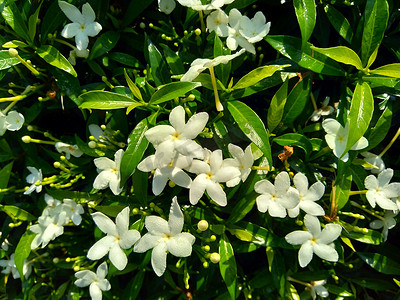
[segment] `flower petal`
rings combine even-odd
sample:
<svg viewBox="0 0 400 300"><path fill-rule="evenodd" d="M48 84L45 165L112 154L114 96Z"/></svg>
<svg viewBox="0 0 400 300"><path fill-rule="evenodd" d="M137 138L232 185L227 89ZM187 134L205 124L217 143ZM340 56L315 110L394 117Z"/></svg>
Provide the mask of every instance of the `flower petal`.
<svg viewBox="0 0 400 300"><path fill-rule="evenodd" d="M132 247L140 238L140 233L136 230L129 230L120 236L121 239L120 240L119 244L122 249L128 249Z"/></svg>
<svg viewBox="0 0 400 300"><path fill-rule="evenodd" d="M271 202L270 197L270 196L265 195L261 195L256 198L257 209L261 212L264 213L268 210L270 202Z"/></svg>
<svg viewBox="0 0 400 300"><path fill-rule="evenodd" d="M75 38L76 48L81 51L87 48L89 43L89 41L88 37L85 33L80 30L75 36Z"/></svg>
<svg viewBox="0 0 400 300"><path fill-rule="evenodd" d="M386 169L379 173L377 179L379 183L379 187L383 187L388 184L392 178L394 173L393 170L394 169L388 168Z"/></svg>
<svg viewBox="0 0 400 300"><path fill-rule="evenodd" d="M159 169L155 169L157 170L154 172L152 184L152 190L155 196L162 194L161 193L164 189L168 181L169 177L170 174L164 171L170 171L168 170L172 168L169 168L168 167L161 169L165 172L163 172Z"/></svg>
<svg viewBox="0 0 400 300"><path fill-rule="evenodd" d="M307 266L310 262L312 260L313 254L313 248L311 242L312 241L310 241L303 244L302 245L299 250L298 255L299 265L303 268Z"/></svg>
<svg viewBox="0 0 400 300"><path fill-rule="evenodd" d="M275 188L273 184L267 180L265 179L259 181L255 184L254 189L257 193L262 194L267 194L271 195L275 193Z"/></svg>
<svg viewBox="0 0 400 300"><path fill-rule="evenodd" d="M78 8L73 5L68 3L64 1L58 1L58 4L60 8L64 13L67 17L67 18L73 22L82 24L84 20L84 19L81 13Z"/></svg>
<svg viewBox="0 0 400 300"><path fill-rule="evenodd" d="M125 268L128 262L126 254L125 254L121 248L118 243L114 243L109 252L109 258L110 260L117 269L121 271L122 270Z"/></svg>
<svg viewBox="0 0 400 300"><path fill-rule="evenodd" d="M314 237L318 237L320 235L321 231L321 227L320 222L317 217L309 215L306 215L304 218L304 223L307 229Z"/></svg>
<svg viewBox="0 0 400 300"><path fill-rule="evenodd" d="M107 276L108 271L108 267L106 262L103 262L103 263L99 265L96 271L96 274L98 278L103 279Z"/></svg>
<svg viewBox="0 0 400 300"><path fill-rule="evenodd" d="M328 261L334 262L338 261L339 256L338 255L337 251L332 247L324 244L313 244L313 252L319 257Z"/></svg>
<svg viewBox="0 0 400 300"><path fill-rule="evenodd" d="M274 184L276 192L278 196L282 196L285 195L289 188L290 184L290 178L288 173L284 171L282 172L281 172L276 176Z"/></svg>
<svg viewBox="0 0 400 300"><path fill-rule="evenodd" d="M134 248L134 252L141 253L145 252L152 248L153 248L157 245L159 240L161 237L160 236L156 236L149 233L144 234L135 245Z"/></svg>
<svg viewBox="0 0 400 300"><path fill-rule="evenodd" d="M158 277L162 276L165 271L167 263L166 264L167 256L167 246L165 243L161 243L154 247L152 251L151 262L153 269Z"/></svg>
<svg viewBox="0 0 400 300"><path fill-rule="evenodd" d="M309 232L301 230L297 230L288 234L285 236L285 240L290 244L295 245L299 245L303 244L307 241L312 239L312 235Z"/></svg>
<svg viewBox="0 0 400 300"><path fill-rule="evenodd" d="M147 216L145 219L145 226L148 231L154 235L160 236L163 234L169 234L170 232L169 226L167 221L164 219L160 217L156 216Z"/></svg>
<svg viewBox="0 0 400 300"><path fill-rule="evenodd" d="M182 133L185 127L185 116L186 114L184 109L182 106L178 106L171 110L169 117L169 121L176 131L176 132L181 133Z"/></svg>
<svg viewBox="0 0 400 300"><path fill-rule="evenodd" d="M225 193L219 183L209 180L208 184L206 186L206 190L211 199L219 205L222 206L226 206L227 204L227 198Z"/></svg>
<svg viewBox="0 0 400 300"><path fill-rule="evenodd" d="M182 212L177 201L177 197L176 196L172 199L172 203L170 209L168 225L169 225L171 235L174 236L181 232L183 228L184 221L184 217Z"/></svg>
<svg viewBox="0 0 400 300"><path fill-rule="evenodd" d="M192 250L192 246L190 242L183 236L177 235L179 236L171 237L166 243L168 251L173 255L179 257L187 257L191 255Z"/></svg>
<svg viewBox="0 0 400 300"><path fill-rule="evenodd" d="M124 209L120 211L116 217L115 222L118 233L120 235L128 231L129 223L129 215L130 211L129 207L125 207Z"/></svg>
<svg viewBox="0 0 400 300"><path fill-rule="evenodd" d="M113 236L117 236L118 234L117 228L113 221L107 216L100 212L96 212L92 214L92 217L94 221L101 231L105 233Z"/></svg>
<svg viewBox="0 0 400 300"><path fill-rule="evenodd" d="M175 128L169 125L158 125L154 127L149 129L145 132L145 135L148 141L154 145L157 145L164 141L176 132Z"/></svg>
<svg viewBox="0 0 400 300"><path fill-rule="evenodd" d="M342 229L342 228L339 224L335 224L329 223L331 224L327 224L323 230L318 238L318 243L326 244L330 244L340 236Z"/></svg>
<svg viewBox="0 0 400 300"><path fill-rule="evenodd" d="M90 23L94 22L96 15L95 17L95 13L89 3L85 3L82 7L82 16L84 20L83 21L84 24Z"/></svg>
<svg viewBox="0 0 400 300"><path fill-rule="evenodd" d="M98 283L93 282L90 286L89 289L90 295L92 300L101 300L102 298L102 293L100 289L97 284Z"/></svg>
<svg viewBox="0 0 400 300"><path fill-rule="evenodd" d="M209 117L208 113L204 112L201 112L196 114L192 115L184 127L183 132L182 130L181 134L183 138L192 140L196 138L202 131L206 125L208 121Z"/></svg>
<svg viewBox="0 0 400 300"><path fill-rule="evenodd" d="M87 254L87 257L92 260L98 260L105 256L109 251L115 242L115 237L111 236L105 236L94 244L89 250Z"/></svg>
<svg viewBox="0 0 400 300"><path fill-rule="evenodd" d="M102 170L106 170L113 169L117 166L116 165L114 161L106 157L102 157L94 159L94 163L98 169Z"/></svg>
<svg viewBox="0 0 400 300"><path fill-rule="evenodd" d="M190 203L193 205L196 205L201 197L203 196L208 180L205 174L199 174L193 181L190 187L189 196Z"/></svg>

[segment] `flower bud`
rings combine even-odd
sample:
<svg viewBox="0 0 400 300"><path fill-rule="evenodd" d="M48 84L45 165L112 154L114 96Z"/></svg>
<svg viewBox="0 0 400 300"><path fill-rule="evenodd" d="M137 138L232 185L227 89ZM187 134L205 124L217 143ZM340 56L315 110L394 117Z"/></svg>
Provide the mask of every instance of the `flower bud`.
<svg viewBox="0 0 400 300"><path fill-rule="evenodd" d="M210 257L210 261L215 264L218 263L219 263L220 259L220 257L219 253L213 252L215 253L212 253Z"/></svg>
<svg viewBox="0 0 400 300"><path fill-rule="evenodd" d="M201 29L197 28L195 31L195 33L197 36L201 35Z"/></svg>
<svg viewBox="0 0 400 300"><path fill-rule="evenodd" d="M168 183L169 187L173 188L174 187L177 185L173 182L172 181L168 181Z"/></svg>
<svg viewBox="0 0 400 300"><path fill-rule="evenodd" d="M73 269L76 273L77 272L80 270L80 267L78 266L74 266Z"/></svg>
<svg viewBox="0 0 400 300"><path fill-rule="evenodd" d="M203 261L203 266L204 268L208 268L209 267L209 263L205 261L204 263Z"/></svg>
<svg viewBox="0 0 400 300"><path fill-rule="evenodd" d="M210 241L215 241L216 240L216 236L215 235L211 235L210 237Z"/></svg>
<svg viewBox="0 0 400 300"><path fill-rule="evenodd" d="M9 53L11 57L16 57L18 56L18 52L17 49L13 48L9 48Z"/></svg>
<svg viewBox="0 0 400 300"><path fill-rule="evenodd" d="M53 165L55 168L59 168L61 166L60 162L57 161L53 163Z"/></svg>
<svg viewBox="0 0 400 300"><path fill-rule="evenodd" d="M59 258L55 257L54 259L53 257L53 263L55 264L59 263L60 259L59 261Z"/></svg>
<svg viewBox="0 0 400 300"><path fill-rule="evenodd" d="M31 137L29 136L24 136L21 138L24 143L30 143L31 141Z"/></svg>
<svg viewBox="0 0 400 300"><path fill-rule="evenodd" d="M200 221L199 221L197 226L200 231L204 231L208 229L209 225L207 221L206 220L202 220Z"/></svg>
<svg viewBox="0 0 400 300"><path fill-rule="evenodd" d="M208 252L209 250L210 252L210 246L208 245L206 245L202 247L204 251Z"/></svg>
<svg viewBox="0 0 400 300"><path fill-rule="evenodd" d="M97 143L94 141L89 141L88 145L89 147L89 148L93 149L97 147Z"/></svg>
<svg viewBox="0 0 400 300"><path fill-rule="evenodd" d="M141 22L139 25L139 26L141 29L145 29L146 26L144 22Z"/></svg>

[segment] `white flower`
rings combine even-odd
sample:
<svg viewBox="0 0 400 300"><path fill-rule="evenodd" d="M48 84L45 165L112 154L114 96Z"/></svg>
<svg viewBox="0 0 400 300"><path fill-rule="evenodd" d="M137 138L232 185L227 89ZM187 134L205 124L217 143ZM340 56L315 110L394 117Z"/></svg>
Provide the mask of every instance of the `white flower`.
<svg viewBox="0 0 400 300"><path fill-rule="evenodd" d="M270 22L266 23L265 15L259 10L251 20L246 16L241 17L240 26L239 32L251 43L254 43L262 40L269 32L271 23Z"/></svg>
<svg viewBox="0 0 400 300"><path fill-rule="evenodd" d="M96 189L105 189L109 186L114 195L120 194L122 190L119 185L120 183L120 166L121 160L124 152L121 148L114 154L114 161L106 157L102 157L94 159L94 162L97 168L98 175L95 179L93 186Z"/></svg>
<svg viewBox="0 0 400 300"><path fill-rule="evenodd" d="M207 28L210 32L215 31L218 36L224 37L228 36L228 16L225 12L220 9L218 9L209 14L206 20Z"/></svg>
<svg viewBox="0 0 400 300"><path fill-rule="evenodd" d="M377 177L370 175L366 177L364 183L367 190L366 197L368 201L373 208L378 204L381 208L388 210L397 210L398 208L395 202L389 198L395 198L400 196L400 183L389 183L393 175L393 170L389 168L379 173Z"/></svg>
<svg viewBox="0 0 400 300"><path fill-rule="evenodd" d="M325 287L323 286L326 282L326 280L321 280L317 281L312 281L309 286L311 295L313 299L314 300L315 300L317 295L318 295L324 298L329 296L329 293Z"/></svg>
<svg viewBox="0 0 400 300"><path fill-rule="evenodd" d="M1 246L1 247L4 251L8 251L10 243L9 242L7 239L8 238L5 238L2 243ZM2 236L2 232L0 232L0 237Z"/></svg>
<svg viewBox="0 0 400 300"><path fill-rule="evenodd" d="M388 230L394 228L396 224L396 222L394 218L398 213L398 211L392 212L394 211L387 211L383 217L384 218L375 220L370 223L370 227L373 229L378 229L382 228L382 234L384 238L384 241L386 241L388 236Z"/></svg>
<svg viewBox="0 0 400 300"><path fill-rule="evenodd" d="M202 4L202 0L176 0L183 6L184 6L192 8L193 10L200 11L200 10L205 11L218 9L224 5L232 3L235 0L213 0L208 4Z"/></svg>
<svg viewBox="0 0 400 300"><path fill-rule="evenodd" d="M0 136L4 135L4 133L5 133L7 129L6 117L0 110Z"/></svg>
<svg viewBox="0 0 400 300"><path fill-rule="evenodd" d="M298 204L300 200L299 193L296 189L290 186L290 180L289 176L287 172L281 172L276 176L275 180L274 185L269 181L264 179L259 181L255 184L254 189L257 193L261 194L256 198L256 202L258 210L263 213L268 211L269 214L273 217L277 217L284 218L287 214L286 210L293 208Z"/></svg>
<svg viewBox="0 0 400 300"><path fill-rule="evenodd" d="M312 185L308 189L308 180L306 176L302 173L298 173L293 177L294 184L299 193L300 201L298 205L292 209L288 209L288 213L291 218L297 217L299 214L299 210L301 209L308 214L315 216L323 216L325 213L324 209L318 204L314 202L322 198L325 190L325 186L322 182L318 181Z"/></svg>
<svg viewBox="0 0 400 300"><path fill-rule="evenodd" d="M81 204L77 204L74 200L70 199L64 199L62 204L61 207L63 211L65 211L67 219L72 221L74 224L78 226L81 222L83 217L79 216L84 213L84 210Z"/></svg>
<svg viewBox="0 0 400 300"><path fill-rule="evenodd" d="M31 250L35 249L41 245L41 248L44 248L49 242L53 240L57 237L63 234L64 230L63 225L65 225L68 220L67 216L65 211L61 211L59 214L43 215L38 218L38 224L33 225L28 229L36 234L36 235L31 244Z"/></svg>
<svg viewBox="0 0 400 300"><path fill-rule="evenodd" d="M308 231L304 231L300 230L292 232L285 236L286 241L290 244L295 245L301 245L300 249L298 253L298 258L300 266L304 268L309 264L312 259L314 253L322 259L332 262L338 261L339 256L332 243L335 240L340 236L342 228L339 224L334 224L330 223L326 225L324 229L321 232L321 226L317 217L309 215L304 216L304 223Z"/></svg>
<svg viewBox="0 0 400 300"><path fill-rule="evenodd" d="M347 122L345 127L342 127L340 123L337 120L328 118L330 119L325 119L322 123L323 128L328 133L324 136L328 145L333 151L334 155L339 158L346 163L349 157L348 153L344 153L346 146L348 138L349 131L348 122ZM368 141L365 137L361 137L352 147L350 150L360 150L366 148L368 145Z"/></svg>
<svg viewBox="0 0 400 300"><path fill-rule="evenodd" d="M165 14L169 14L175 9L176 5L175 0L158 0L158 3L159 11L165 13Z"/></svg>
<svg viewBox="0 0 400 300"><path fill-rule="evenodd" d="M16 279L20 278L20 275L16 267L14 259L14 253L11 255L9 260L0 260L0 266L6 268L0 273L7 274L12 273L13 278ZM30 263L25 260L24 261L23 270L23 274L25 278L28 278L32 270L32 267Z"/></svg>
<svg viewBox="0 0 400 300"><path fill-rule="evenodd" d="M41 192L42 188L42 184L41 186L40 184L43 178L41 169L39 169L39 170L34 167L27 167L27 168L31 173L26 177L26 181L32 185L23 193L26 195L32 193L35 189L37 193Z"/></svg>
<svg viewBox="0 0 400 300"><path fill-rule="evenodd" d="M72 22L66 25L60 34L65 38L70 38L75 37L76 47L79 50L83 50L87 48L89 41L88 37L94 37L101 31L102 27L99 23L94 21L96 16L95 17L95 13L89 3L85 3L82 7L82 14L77 7L64 1L58 1L59 7L64 13Z"/></svg>
<svg viewBox="0 0 400 300"><path fill-rule="evenodd" d="M18 111L10 111L7 115L5 119L6 125L7 130L13 131L17 131L22 128L23 125L25 120L23 115L22 114L17 112Z"/></svg>
<svg viewBox="0 0 400 300"><path fill-rule="evenodd" d="M92 300L102 300L102 291L107 291L111 289L111 286L109 282L106 278L108 271L106 262L104 262L98 266L96 273L92 272L93 271L85 270L79 271L75 273L75 277L78 278L74 283L77 287L84 287L89 286L89 290Z"/></svg>
<svg viewBox="0 0 400 300"><path fill-rule="evenodd" d="M311 116L311 120L314 122L318 121L321 117L321 116L325 116L329 115L333 113L335 109L331 106L328 105L330 97L326 97L322 104L322 107L314 111L312 115Z"/></svg>
<svg viewBox="0 0 400 300"><path fill-rule="evenodd" d="M364 156L364 161L365 161L374 166L375 167L363 167L367 170L371 170L371 173L376 174L378 174L385 169L385 164L380 156L369 152L362 152L361 155Z"/></svg>
<svg viewBox="0 0 400 300"><path fill-rule="evenodd" d="M200 58L196 59L191 63L191 67L189 69L183 76L180 80L183 81L192 81L202 72L208 68L217 66L218 65L222 63L225 64L245 52L245 48L240 50L235 53L230 55L226 55L218 56L213 59L204 59Z"/></svg>
<svg viewBox="0 0 400 300"><path fill-rule="evenodd" d="M137 167L140 171L145 172L149 172L155 170L153 175L152 190L155 195L159 195L163 190L169 180L182 187L189 188L192 181L190 177L182 169L189 167L193 159L182 155L177 152L175 156L168 165L164 166L160 166L156 159L156 155L152 155L144 159Z"/></svg>
<svg viewBox="0 0 400 300"><path fill-rule="evenodd" d="M157 276L162 276L166 269L167 261L167 253L170 253L175 256L180 257L187 257L191 255L193 245L195 241L195 237L191 234L187 232L182 232L184 221L184 217L177 201L177 197L173 197L168 222L163 218L156 216L147 216L145 220L145 226L148 231L134 246L134 252L142 253L152 249L151 264Z"/></svg>
<svg viewBox="0 0 400 300"><path fill-rule="evenodd" d="M85 58L87 58L89 55L89 51L88 49L84 49L80 50L75 47L74 49L69 52L69 55L68 60L72 65L76 65L76 57Z"/></svg>
<svg viewBox="0 0 400 300"><path fill-rule="evenodd" d="M247 51L253 54L255 54L256 53L254 45L247 40L239 31L240 27L240 23L243 16L242 15L239 10L235 8L230 10L229 15L229 19L228 36L226 42L228 48L233 51L237 49L238 45L239 46L243 48Z"/></svg>
<svg viewBox="0 0 400 300"><path fill-rule="evenodd" d="M93 220L101 231L107 234L107 235L95 243L89 250L87 254L87 257L92 260L99 260L109 252L109 259L118 270L123 270L126 266L128 262L127 256L122 249L130 249L136 241L140 238L140 233L136 230L129 230L129 207L126 207L117 215L115 223L108 217L102 213L98 212L92 214Z"/></svg>
<svg viewBox="0 0 400 300"><path fill-rule="evenodd" d="M57 142L55 145L56 150L60 153L63 152L64 152L67 159L70 159L71 155L75 157L79 157L82 156L83 152L79 149L77 145L72 145L61 142Z"/></svg>
<svg viewBox="0 0 400 300"><path fill-rule="evenodd" d="M216 150L211 153L209 165L205 161L194 160L188 172L199 174L193 181L190 187L189 196L190 203L193 205L197 204L200 199L206 190L212 200L221 206L226 206L227 202L226 194L220 185L220 183L229 181L230 180L241 175L239 169L236 167L224 165L223 161L222 152L221 150Z"/></svg>
<svg viewBox="0 0 400 300"><path fill-rule="evenodd" d="M205 112L194 114L185 124L185 109L181 106L177 106L170 112L169 119L171 125L158 125L146 131L144 136L156 147L155 159L159 167L167 166L173 159L177 152L185 156L192 158L203 158L204 152L202 147L194 141L198 134L201 133L208 121L209 115Z"/></svg>
<svg viewBox="0 0 400 300"><path fill-rule="evenodd" d="M236 186L240 181L244 182L250 174L252 166L254 161L253 156L250 145L244 151L239 147L233 144L229 144L228 149L233 158L229 158L224 160L224 165L228 166L228 165L236 167L240 172L240 176L237 177L226 182L227 187L231 187Z"/></svg>

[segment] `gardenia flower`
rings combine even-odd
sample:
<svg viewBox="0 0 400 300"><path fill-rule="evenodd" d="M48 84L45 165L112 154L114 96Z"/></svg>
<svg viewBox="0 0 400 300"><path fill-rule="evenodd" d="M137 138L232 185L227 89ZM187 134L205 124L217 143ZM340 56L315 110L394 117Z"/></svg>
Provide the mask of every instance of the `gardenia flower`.
<svg viewBox="0 0 400 300"><path fill-rule="evenodd" d="M12 253L9 260L0 260L0 267L4 267L5 269L0 273L7 274L12 273L13 278L16 279L20 278L20 275L15 264L14 257L14 253ZM25 278L28 278L31 273L32 269L32 265L26 260L24 260L23 270L23 274Z"/></svg>
<svg viewBox="0 0 400 300"><path fill-rule="evenodd" d="M271 22L266 23L265 15L259 10L251 20L247 16L243 16L240 21L240 27L239 31L250 43L254 43L262 40L268 33L270 29Z"/></svg>
<svg viewBox="0 0 400 300"><path fill-rule="evenodd" d="M369 152L362 152L361 155L364 156L364 161L365 161L374 166L375 167L364 167L364 169L369 170L374 174L378 174L385 169L385 164L380 156Z"/></svg>
<svg viewBox="0 0 400 300"><path fill-rule="evenodd" d="M398 211L392 212L394 211L387 211L383 217L382 219L378 219L373 221L369 224L372 229L378 229L382 228L382 234L384 238L384 241L386 241L388 236L388 230L394 228L396 224L396 220L394 218L398 213Z"/></svg>
<svg viewBox="0 0 400 300"><path fill-rule="evenodd" d="M195 241L195 237L191 234L187 232L182 232L184 221L184 217L177 201L176 195L172 200L168 222L163 218L156 216L147 216L145 219L145 226L148 231L135 245L134 250L135 252L142 253L152 249L151 262L153 269L157 276L162 276L166 269L167 261L167 254L170 253L175 256L180 257L187 257L191 255L193 245Z"/></svg>
<svg viewBox="0 0 400 300"><path fill-rule="evenodd" d="M102 27L99 23L94 21L96 16L95 17L95 13L89 3L85 3L82 7L82 14L77 7L64 1L58 1L59 7L64 13L72 22L66 25L60 34L65 38L70 38L75 37L76 47L79 51L86 49L88 46L89 41L88 37L94 37L101 31Z"/></svg>
<svg viewBox="0 0 400 300"><path fill-rule="evenodd" d="M212 200L221 206L226 206L227 202L226 194L220 185L220 183L229 181L241 175L239 168L223 164L222 150L216 150L211 153L209 165L205 161L193 160L189 170L190 172L198 174L191 184L189 194L189 200L192 205L196 205L206 190Z"/></svg>
<svg viewBox="0 0 400 300"><path fill-rule="evenodd" d="M302 173L298 173L293 177L294 184L299 193L300 201L298 205L292 209L288 209L288 213L291 218L298 217L300 209L301 209L308 214L315 216L323 216L325 213L324 209L318 204L314 202L321 199L323 195L325 190L325 186L322 182L318 181L312 185L308 189L308 180L306 176Z"/></svg>
<svg viewBox="0 0 400 300"><path fill-rule="evenodd" d="M277 217L284 218L287 214L286 210L294 208L298 204L300 200L299 193L296 189L290 186L290 180L289 176L287 172L281 172L276 176L275 180L274 185L269 181L264 179L259 181L255 184L254 189L257 193L261 194L256 198L256 202L258 210L263 213L268 212L273 217Z"/></svg>
<svg viewBox="0 0 400 300"><path fill-rule="evenodd" d="M177 106L170 112L169 119L170 125L158 125L146 131L144 136L156 147L155 159L159 167L164 167L171 163L177 152L184 156L192 158L203 158L204 152L201 146L194 141L198 134L201 133L208 121L209 115L205 112L195 114L185 123L185 109L181 106Z"/></svg>
<svg viewBox="0 0 400 300"><path fill-rule="evenodd" d="M228 165L236 167L240 172L240 176L239 176L228 181L226 183L227 186L230 187L236 186L240 181L244 182L250 174L252 166L254 161L253 156L250 145L244 151L239 147L233 144L229 144L228 149L233 158L229 158L224 160L224 165L228 166Z"/></svg>
<svg viewBox="0 0 400 300"><path fill-rule="evenodd" d="M322 107L314 111L312 115L311 114L311 119L313 122L317 122L321 117L321 116L325 116L329 115L333 113L335 109L331 106L328 105L330 97L326 97L322 104Z"/></svg>
<svg viewBox="0 0 400 300"><path fill-rule="evenodd" d="M328 145L333 151L334 155L339 158L346 163L349 157L348 153L344 153L346 146L348 138L349 131L348 122L346 124L343 128L338 121L334 119L325 119L322 123L323 128L328 133L324 136ZM350 150L360 150L366 148L368 145L368 141L365 137L361 137L352 147Z"/></svg>
<svg viewBox="0 0 400 300"><path fill-rule="evenodd" d="M111 289L111 285L106 278L108 271L106 262L104 262L98 266L96 273L92 272L93 271L85 270L79 271L75 273L75 277L78 278L74 283L77 287L84 287L89 286L89 290L92 300L102 300L102 291L107 291Z"/></svg>
<svg viewBox="0 0 400 300"><path fill-rule="evenodd" d="M57 142L55 145L56 150L60 153L64 152L67 159L70 159L71 155L75 157L79 157L82 156L83 152L79 149L77 145L72 145L61 142Z"/></svg>
<svg viewBox="0 0 400 300"><path fill-rule="evenodd" d="M192 81L202 72L208 68L217 66L218 65L223 63L224 64L228 63L230 61L236 57L244 53L246 49L241 49L241 50L235 53L230 55L226 55L218 56L213 59L204 59L200 58L196 59L192 62L190 67L189 69L183 76L180 80L183 81Z"/></svg>
<svg viewBox="0 0 400 300"><path fill-rule="evenodd" d="M42 184L41 186L40 184L43 178L41 169L39 169L39 170L34 167L27 167L27 168L31 173L26 177L26 181L32 185L23 193L26 195L32 193L35 189L37 193L41 192L42 188Z"/></svg>
<svg viewBox="0 0 400 300"><path fill-rule="evenodd" d="M109 186L114 195L120 194L122 190L119 185L121 177L120 174L120 166L121 160L124 152L121 148L114 154L114 161L106 157L102 157L94 159L94 162L97 168L98 175L95 179L93 186L96 189L105 189Z"/></svg>
<svg viewBox="0 0 400 300"><path fill-rule="evenodd" d="M377 177L370 175L366 177L364 183L367 190L366 197L368 201L373 208L378 204L381 208L388 210L398 210L397 204L390 198L395 198L400 196L400 183L389 183L393 175L393 170L389 168L379 173Z"/></svg>
<svg viewBox="0 0 400 300"><path fill-rule="evenodd" d="M317 296L318 295L324 298L329 296L329 292L327 290L323 285L326 284L326 280L319 280L317 281L312 281L309 286L309 287L313 300L315 300Z"/></svg>
<svg viewBox="0 0 400 300"><path fill-rule="evenodd" d="M285 238L288 243L294 245L301 245L300 249L298 253L298 258L300 266L304 268L309 264L312 259L314 253L322 259L332 262L338 261L339 256L332 243L335 240L340 236L342 228L339 224L334 224L330 223L326 225L324 229L321 232L321 226L317 217L309 215L304 216L304 223L308 231L304 231L300 230L292 232L286 235Z"/></svg>
<svg viewBox="0 0 400 300"><path fill-rule="evenodd" d="M126 207L117 215L115 224L109 217L100 212L92 213L93 220L101 231L107 234L107 235L95 243L89 250L87 254L87 257L92 260L99 260L109 252L109 259L118 270L123 270L126 266L128 262L127 256L122 249L130 249L136 241L140 238L140 233L136 230L129 230L129 207Z"/></svg>
<svg viewBox="0 0 400 300"><path fill-rule="evenodd" d="M176 5L175 0L158 0L158 3L159 11L165 13L165 14L169 14L175 9Z"/></svg>

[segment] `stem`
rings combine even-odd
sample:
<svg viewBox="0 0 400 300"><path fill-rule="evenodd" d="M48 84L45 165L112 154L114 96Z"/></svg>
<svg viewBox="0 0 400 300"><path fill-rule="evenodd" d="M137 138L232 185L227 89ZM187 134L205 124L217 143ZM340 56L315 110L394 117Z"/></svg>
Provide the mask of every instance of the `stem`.
<svg viewBox="0 0 400 300"><path fill-rule="evenodd" d="M199 16L201 25L201 28L202 32L206 32L206 28L203 17L203 11L200 10L199 12Z"/></svg>
<svg viewBox="0 0 400 300"><path fill-rule="evenodd" d="M268 166L264 167L258 166L252 166L251 169L253 170L257 170L270 171L270 168Z"/></svg>
<svg viewBox="0 0 400 300"><path fill-rule="evenodd" d="M365 208L357 203L353 201L350 201L350 203L351 205L356 207L366 212L379 219L383 221L385 221L385 219L381 216L372 211L369 210Z"/></svg>
<svg viewBox="0 0 400 300"><path fill-rule="evenodd" d="M364 191L351 191L349 192L349 196L362 194L366 194L367 192L367 190L362 190Z"/></svg>
<svg viewBox="0 0 400 300"><path fill-rule="evenodd" d="M287 280L298 283L305 286L310 286L310 284L299 280L293 278L289 276L288 275Z"/></svg>
<svg viewBox="0 0 400 300"><path fill-rule="evenodd" d="M316 103L315 98L312 92L310 92L310 98L315 112L317 109L318 109Z"/></svg>
<svg viewBox="0 0 400 300"><path fill-rule="evenodd" d="M7 112L19 101L14 101L12 102L4 109L3 113L5 114L9 113Z"/></svg>
<svg viewBox="0 0 400 300"><path fill-rule="evenodd" d="M31 65L23 59L18 55L16 56L19 61L35 75L35 76L39 76L40 74L41 73L37 70Z"/></svg>
<svg viewBox="0 0 400 300"><path fill-rule="evenodd" d="M215 74L212 66L210 67L209 68L210 73L211 77L211 80L214 92L215 99L215 103L217 111L221 112L222 110L223 112L223 107L221 103L218 95L218 91L216 81Z"/></svg>
<svg viewBox="0 0 400 300"><path fill-rule="evenodd" d="M55 37L54 41L61 43L70 47L74 50L76 47L69 43L63 40L56 38Z"/></svg>
<svg viewBox="0 0 400 300"><path fill-rule="evenodd" d="M390 148L397 139L399 137L400 133L400 126L399 129L397 131L395 135L389 143L385 148L379 155L379 157L382 157Z"/></svg>

